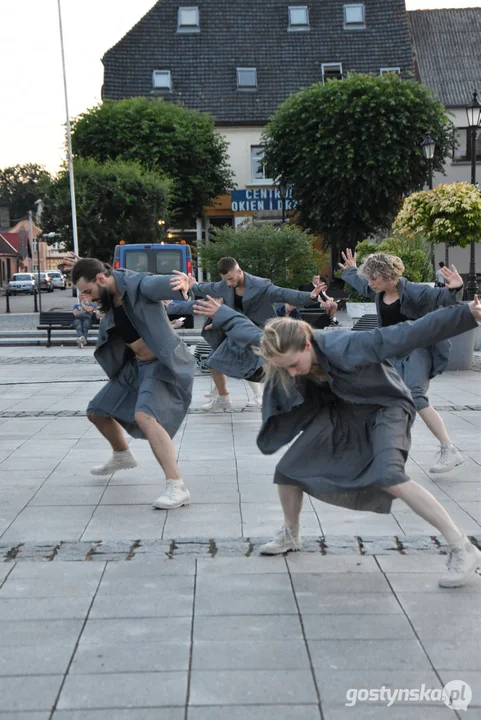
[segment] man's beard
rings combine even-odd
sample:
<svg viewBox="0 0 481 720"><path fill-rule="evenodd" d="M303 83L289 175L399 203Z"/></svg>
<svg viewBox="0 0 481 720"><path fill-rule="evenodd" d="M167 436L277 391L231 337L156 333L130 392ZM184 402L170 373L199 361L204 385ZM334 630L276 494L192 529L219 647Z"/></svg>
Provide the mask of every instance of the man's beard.
<svg viewBox="0 0 481 720"><path fill-rule="evenodd" d="M113 294L109 292L106 288L99 285L97 285L98 292L97 293L97 298L96 302L99 309L102 313L105 313L112 309L113 305Z"/></svg>

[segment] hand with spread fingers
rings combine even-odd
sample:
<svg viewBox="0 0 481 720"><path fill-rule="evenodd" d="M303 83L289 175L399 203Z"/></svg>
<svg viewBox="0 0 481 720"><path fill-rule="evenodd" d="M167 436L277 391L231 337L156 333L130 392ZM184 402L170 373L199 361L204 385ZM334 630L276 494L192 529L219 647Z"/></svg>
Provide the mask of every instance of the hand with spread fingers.
<svg viewBox="0 0 481 720"><path fill-rule="evenodd" d="M454 265L451 265L451 269L445 266L440 269L441 273L445 280L445 285L450 289L459 289L463 286L463 282L462 278L459 274Z"/></svg>
<svg viewBox="0 0 481 720"><path fill-rule="evenodd" d="M352 267L355 268L357 267L357 257L356 253L353 254L351 249L347 249L345 252L341 252L342 257L345 263L339 263L339 267L344 271Z"/></svg>
<svg viewBox="0 0 481 720"><path fill-rule="evenodd" d="M63 256L62 261L64 265L66 270L71 270L72 268L79 259L80 261L80 257L71 251L70 251Z"/></svg>
<svg viewBox="0 0 481 720"><path fill-rule="evenodd" d="M481 322L481 303L479 299L478 295L474 295L474 300L470 303L469 304L470 311L471 313L477 321L478 323Z"/></svg>
<svg viewBox="0 0 481 720"><path fill-rule="evenodd" d="M206 296L206 299L196 301L194 308L194 314L212 318L221 306L223 304L210 296Z"/></svg>
<svg viewBox="0 0 481 720"><path fill-rule="evenodd" d="M314 299L318 298L318 297L321 292L325 292L326 289L327 291L327 287L326 283L322 282L320 284L315 286L314 289L311 294L311 298Z"/></svg>
<svg viewBox="0 0 481 720"><path fill-rule="evenodd" d="M189 300L189 293L191 285L188 275L180 271L174 270L173 273L175 276L170 279L170 283L171 287L174 291L180 291L182 294L185 300Z"/></svg>

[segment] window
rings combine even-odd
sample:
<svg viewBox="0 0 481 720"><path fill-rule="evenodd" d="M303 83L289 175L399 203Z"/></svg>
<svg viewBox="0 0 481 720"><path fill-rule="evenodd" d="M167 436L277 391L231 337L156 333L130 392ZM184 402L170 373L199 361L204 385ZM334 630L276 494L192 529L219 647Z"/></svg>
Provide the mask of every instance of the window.
<svg viewBox="0 0 481 720"><path fill-rule="evenodd" d="M257 89L257 72L256 68L237 68L237 87L240 89Z"/></svg>
<svg viewBox="0 0 481 720"><path fill-rule="evenodd" d="M365 29L365 5L363 4L350 4L344 5L344 29Z"/></svg>
<svg viewBox="0 0 481 720"><path fill-rule="evenodd" d="M199 9L197 6L191 6L189 7L179 7L178 14L178 32L200 32Z"/></svg>
<svg viewBox="0 0 481 720"><path fill-rule="evenodd" d="M400 75L401 71L400 67L388 67L386 68L381 68L380 71L380 75L383 75L389 73L395 73L399 75Z"/></svg>
<svg viewBox="0 0 481 720"><path fill-rule="evenodd" d="M322 66L322 79L323 83L329 80L342 80L342 63L323 63Z"/></svg>
<svg viewBox="0 0 481 720"><path fill-rule="evenodd" d="M165 90L169 91L172 89L171 72L170 70L154 70L152 79L153 89L158 90Z"/></svg>
<svg viewBox="0 0 481 720"><path fill-rule="evenodd" d="M308 6L304 5L300 5L298 6L289 6L288 10L289 18L289 30L309 30L309 11Z"/></svg>
<svg viewBox="0 0 481 720"><path fill-rule="evenodd" d="M472 146L471 133L469 128L456 128L453 146L453 161L470 162L472 157ZM478 130L476 142L476 159L477 161L481 160L481 131Z"/></svg>
<svg viewBox="0 0 481 720"><path fill-rule="evenodd" d="M261 182L264 184L272 184L273 180L266 177L266 172L262 162L264 158L264 150L263 146L251 146L251 179L253 183L257 183Z"/></svg>

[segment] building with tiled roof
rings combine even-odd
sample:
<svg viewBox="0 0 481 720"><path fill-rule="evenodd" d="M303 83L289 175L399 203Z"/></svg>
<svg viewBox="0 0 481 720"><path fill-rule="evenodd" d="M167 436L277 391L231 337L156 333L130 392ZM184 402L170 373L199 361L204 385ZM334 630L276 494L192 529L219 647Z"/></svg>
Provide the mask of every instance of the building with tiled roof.
<svg viewBox="0 0 481 720"><path fill-rule="evenodd" d="M178 0L159 0L152 8L103 58L104 72L103 99L116 100L138 96L155 97L213 114L218 130L229 140L231 161L237 186L236 196L224 196L215 207L206 209L211 222L224 222L233 216L238 224L253 214L279 217L279 197L261 197L261 190L272 189L272 181L264 177L260 162L262 158L261 134L269 118L288 96L304 87L329 78L341 78L351 71L377 74L389 70L406 75L415 71L404 0L366 0L362 3L347 3L340 0L249 0L239 3L235 0L197 0L195 5L184 5Z"/></svg>
<svg viewBox="0 0 481 720"><path fill-rule="evenodd" d="M6 287L12 275L18 270L19 258L19 254L13 245L8 240L9 233L0 233L0 288Z"/></svg>

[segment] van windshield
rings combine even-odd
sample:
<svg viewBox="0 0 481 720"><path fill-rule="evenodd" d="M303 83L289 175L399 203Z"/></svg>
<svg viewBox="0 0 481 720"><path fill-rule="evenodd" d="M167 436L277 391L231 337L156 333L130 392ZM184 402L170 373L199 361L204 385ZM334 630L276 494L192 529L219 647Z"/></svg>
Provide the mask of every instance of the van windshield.
<svg viewBox="0 0 481 720"><path fill-rule="evenodd" d="M175 270L182 271L183 267L182 262L182 251L173 249L157 250L152 249L150 250L129 250L125 252L125 268L138 272L150 272L156 274L163 274L170 275Z"/></svg>

